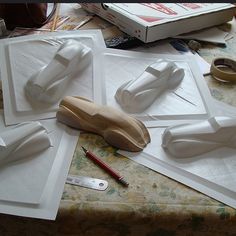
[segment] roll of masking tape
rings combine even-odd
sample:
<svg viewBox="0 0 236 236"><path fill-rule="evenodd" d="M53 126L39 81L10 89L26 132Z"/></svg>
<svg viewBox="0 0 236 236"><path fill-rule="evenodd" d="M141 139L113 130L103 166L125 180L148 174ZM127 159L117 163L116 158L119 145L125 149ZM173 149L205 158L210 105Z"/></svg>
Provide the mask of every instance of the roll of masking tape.
<svg viewBox="0 0 236 236"><path fill-rule="evenodd" d="M233 60L228 58L217 58L212 61L210 72L211 71L212 76L219 80L229 82L236 82L236 61Z"/></svg>

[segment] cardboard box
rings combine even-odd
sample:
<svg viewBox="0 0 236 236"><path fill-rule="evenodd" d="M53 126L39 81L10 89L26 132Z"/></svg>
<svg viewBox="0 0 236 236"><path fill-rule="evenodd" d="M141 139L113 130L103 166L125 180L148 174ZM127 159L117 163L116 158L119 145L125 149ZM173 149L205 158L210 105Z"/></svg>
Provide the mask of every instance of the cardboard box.
<svg viewBox="0 0 236 236"><path fill-rule="evenodd" d="M82 7L88 11L96 14L117 26L124 32L141 40L146 43L158 40L201 29L231 21L235 13L235 5L228 3L108 3L104 4L98 3L82 3Z"/></svg>

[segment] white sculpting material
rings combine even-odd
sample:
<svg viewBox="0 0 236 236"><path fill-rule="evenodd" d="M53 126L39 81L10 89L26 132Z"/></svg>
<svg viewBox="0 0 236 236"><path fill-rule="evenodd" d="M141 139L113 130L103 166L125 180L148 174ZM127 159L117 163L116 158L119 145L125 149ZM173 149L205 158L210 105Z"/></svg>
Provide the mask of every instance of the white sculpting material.
<svg viewBox="0 0 236 236"><path fill-rule="evenodd" d="M213 150L221 147L225 147L236 148L236 119L228 117L213 117L208 120L193 124L180 125L169 127L164 131L162 138L162 147L168 151L172 155L176 157L190 157L202 154Z"/></svg>
<svg viewBox="0 0 236 236"><path fill-rule="evenodd" d="M30 122L26 123L19 124L13 128L1 133L0 136L0 164L16 161L20 160L24 158L31 157L35 154L44 150L50 147L51 145L47 132L43 126L38 122Z"/></svg>
<svg viewBox="0 0 236 236"><path fill-rule="evenodd" d="M29 79L25 87L26 93L30 99L36 100L41 102L54 103L58 101L61 97L66 85L72 76L85 68L90 63L92 54L91 49L76 40L70 39L65 42L61 45L53 58L50 63L44 66L35 74Z"/></svg>
<svg viewBox="0 0 236 236"><path fill-rule="evenodd" d="M167 90L172 90L176 88L181 82L184 77L184 69L180 68L173 62L163 60L159 59L156 63L152 64L146 68L144 72L137 78L126 83L119 87L115 95L116 100L121 106L125 110L131 112L140 112L144 110L149 107L160 94Z"/></svg>

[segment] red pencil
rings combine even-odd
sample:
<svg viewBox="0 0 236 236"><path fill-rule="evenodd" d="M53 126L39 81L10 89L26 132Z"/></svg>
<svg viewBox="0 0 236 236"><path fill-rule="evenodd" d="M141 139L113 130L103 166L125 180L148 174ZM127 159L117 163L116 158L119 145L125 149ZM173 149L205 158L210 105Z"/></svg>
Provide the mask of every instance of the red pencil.
<svg viewBox="0 0 236 236"><path fill-rule="evenodd" d="M100 159L94 154L91 152L87 150L83 147L82 148L85 153L86 157L87 157L92 160L92 161L103 169L119 182L125 186L128 187L129 184L120 174L113 170L113 169Z"/></svg>

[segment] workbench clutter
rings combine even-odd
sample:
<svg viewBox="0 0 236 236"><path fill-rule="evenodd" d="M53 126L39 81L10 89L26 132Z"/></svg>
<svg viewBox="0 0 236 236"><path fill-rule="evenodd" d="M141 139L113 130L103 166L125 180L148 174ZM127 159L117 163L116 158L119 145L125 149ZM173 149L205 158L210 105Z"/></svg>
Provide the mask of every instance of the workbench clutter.
<svg viewBox="0 0 236 236"><path fill-rule="evenodd" d="M0 67L4 100L4 115L5 125L1 115L0 130L3 135L2 140L3 152L6 157L18 157L10 154L18 153L21 157L29 151L30 158L21 159L13 165L4 165L0 174L0 212L11 214L48 219L55 219L64 185L67 178L68 171L78 139L80 130L96 133L104 138L108 144L120 149L120 153L124 154L131 159L185 183L189 179L194 179L196 184L191 186L205 193L209 194L204 188L209 187L205 183L210 181L215 193L210 195L215 198L231 205L229 201L218 197L219 193L223 189L213 182L213 176L205 176L202 183L199 179L198 174L202 174L201 170L203 161L212 157L211 149L206 148L204 157L193 156L194 162L200 164L200 169L191 169L192 165L188 157L184 163L170 154L172 149L176 154L180 142L184 149L191 140L194 147L198 136L204 136L201 145L206 146L208 134L202 133L205 123L210 124L208 128L209 133L220 124L228 129L232 123L230 119L213 119L217 114L212 97L198 66L192 56L155 54L111 49L106 48L101 32L97 30L82 30L72 32L53 32L35 36L27 36L2 40L0 47L0 57L2 62ZM106 167L110 174L127 187L128 183L121 175L117 174L110 168ZM85 147L84 151L86 156L99 160ZM189 126L182 124L193 124L205 121L199 124L199 129L195 130ZM25 129L25 131L14 137L13 130ZM227 153L233 157L236 151L227 149ZM76 177L70 177L67 181L75 184ZM20 179L26 187L17 186ZM106 166L102 161L96 161L102 166ZM213 136L214 142L219 141ZM177 134L170 137L177 130ZM205 172L209 172L205 166ZM39 173L43 168L43 174ZM14 175L10 176L13 171Z"/></svg>

